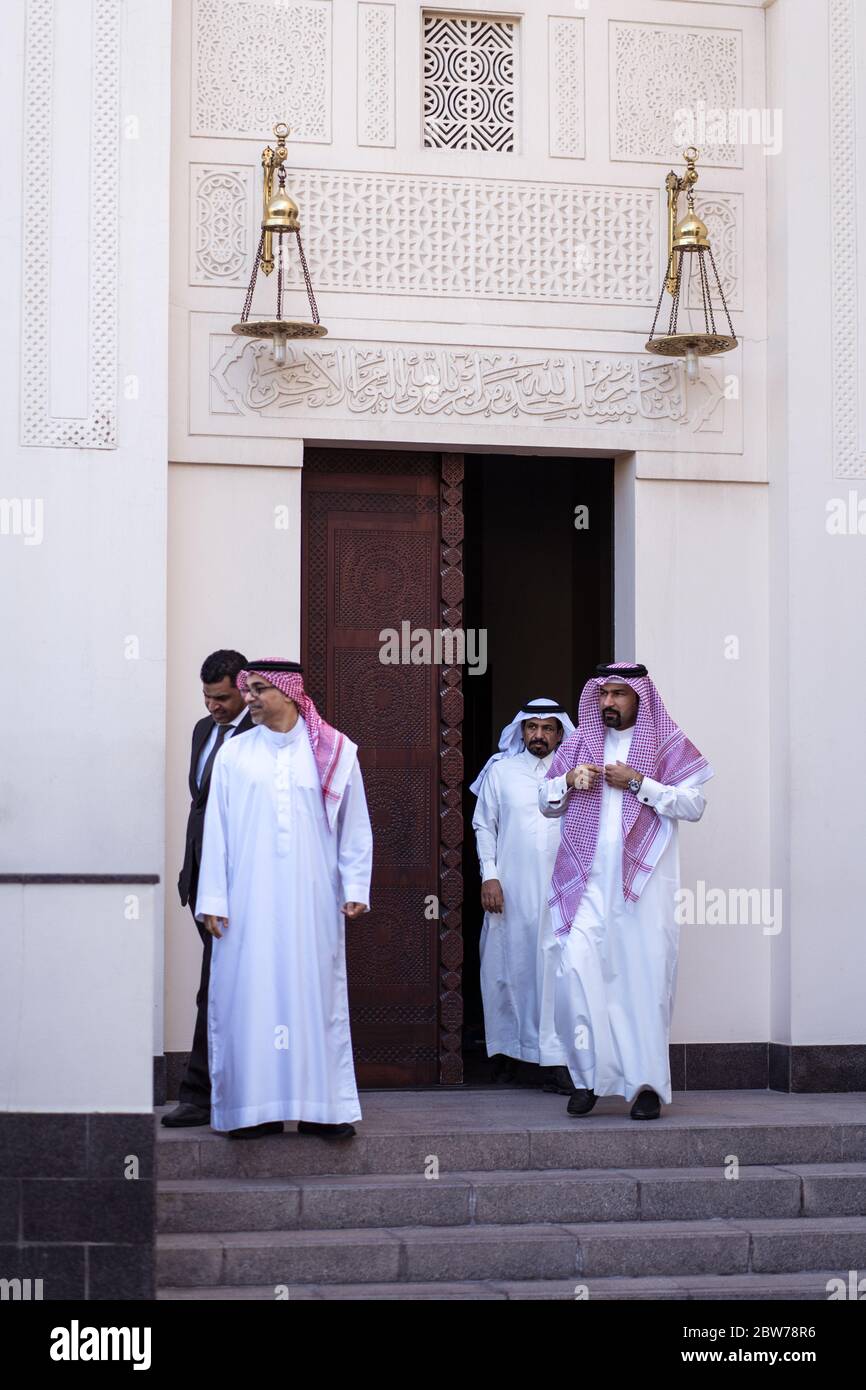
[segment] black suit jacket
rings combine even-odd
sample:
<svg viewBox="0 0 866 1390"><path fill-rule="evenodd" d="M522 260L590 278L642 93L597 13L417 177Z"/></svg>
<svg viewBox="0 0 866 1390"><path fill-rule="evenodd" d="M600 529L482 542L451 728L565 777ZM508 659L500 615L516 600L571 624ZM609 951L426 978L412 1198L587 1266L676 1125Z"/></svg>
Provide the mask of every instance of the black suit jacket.
<svg viewBox="0 0 866 1390"><path fill-rule="evenodd" d="M201 753L214 727L214 720L208 715L195 724L192 736L189 781L191 801L186 831L185 855L178 881L178 887L181 904L195 906L202 847L204 820L210 784L210 769L206 773L199 788L196 783L196 770ZM254 727L249 710L244 715L232 737L237 738Z"/></svg>

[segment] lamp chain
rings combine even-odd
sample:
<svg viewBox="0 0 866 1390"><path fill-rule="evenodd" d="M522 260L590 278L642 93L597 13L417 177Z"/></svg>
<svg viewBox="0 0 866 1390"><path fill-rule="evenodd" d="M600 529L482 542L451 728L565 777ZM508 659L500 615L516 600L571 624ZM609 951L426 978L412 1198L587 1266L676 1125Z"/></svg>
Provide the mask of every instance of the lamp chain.
<svg viewBox="0 0 866 1390"><path fill-rule="evenodd" d="M705 332L715 334L716 328L714 315L706 266L703 255L699 253L701 291L703 302L705 325Z"/></svg>
<svg viewBox="0 0 866 1390"><path fill-rule="evenodd" d="M679 307L680 296L682 284L682 262L683 252L679 251L679 262L676 272L676 290L672 297L671 310L668 329L668 335L675 335L677 331ZM676 252L672 253L675 257Z"/></svg>
<svg viewBox="0 0 866 1390"><path fill-rule="evenodd" d="M254 260L252 273L245 300L240 322L247 322L250 314L254 290L263 249L265 232L263 230L260 237L256 254Z"/></svg>
<svg viewBox="0 0 866 1390"><path fill-rule="evenodd" d="M729 331L731 337L736 337L733 327L732 322L724 293L722 289L711 246L708 249L711 264L719 292L719 296L726 315Z"/></svg>
<svg viewBox="0 0 866 1390"><path fill-rule="evenodd" d="M665 291L666 282L670 275L674 252L672 251L669 258L658 301L649 337L651 341L655 333L656 326L659 316Z"/></svg>
<svg viewBox="0 0 866 1390"><path fill-rule="evenodd" d="M304 251L299 229L295 234L297 238L298 250L314 324L318 325L320 322L320 317L313 289L310 275Z"/></svg>

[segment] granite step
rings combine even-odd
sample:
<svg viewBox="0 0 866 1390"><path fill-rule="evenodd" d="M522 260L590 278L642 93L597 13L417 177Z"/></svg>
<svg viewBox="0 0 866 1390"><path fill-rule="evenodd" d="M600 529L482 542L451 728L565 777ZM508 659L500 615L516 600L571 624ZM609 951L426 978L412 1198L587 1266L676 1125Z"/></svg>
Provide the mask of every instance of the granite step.
<svg viewBox="0 0 866 1390"><path fill-rule="evenodd" d="M738 1219L499 1225L421 1226L388 1229L282 1230L159 1235L157 1239L157 1284L167 1288L214 1286L425 1283L503 1280L514 1282L622 1277L777 1274L829 1269L840 1275L866 1268L866 1217L804 1217L765 1219L744 1216Z"/></svg>
<svg viewBox="0 0 866 1390"><path fill-rule="evenodd" d="M200 1179L285 1179L321 1175L424 1175L436 1158L440 1173L552 1170L722 1168L733 1154L742 1167L855 1163L866 1161L866 1122L768 1124L726 1122L710 1124L664 1121L651 1126L608 1115L568 1121L557 1113L556 1122L508 1129L478 1122L440 1130L423 1127L420 1114L413 1129L361 1129L354 1140L333 1144L291 1132L242 1144L207 1129L168 1130L158 1125L157 1174L161 1182Z"/></svg>
<svg viewBox="0 0 866 1390"><path fill-rule="evenodd" d="M579 1298L594 1301L797 1301L827 1301L831 1280L846 1276L844 1271L830 1270L788 1274L695 1275L674 1277L612 1278L512 1281L416 1282L412 1283L292 1284L281 1290L281 1297L294 1301L507 1301L574 1301ZM164 1287L156 1295L159 1301L275 1301L274 1285L224 1285L220 1286Z"/></svg>
<svg viewBox="0 0 866 1390"><path fill-rule="evenodd" d="M448 1173L433 1181L417 1175L348 1175L278 1179L234 1178L162 1181L158 1190L158 1229L165 1233L269 1231L489 1224L686 1220L749 1216L766 1218L866 1215L866 1164L742 1167L736 1180L727 1178L722 1169L544 1170Z"/></svg>

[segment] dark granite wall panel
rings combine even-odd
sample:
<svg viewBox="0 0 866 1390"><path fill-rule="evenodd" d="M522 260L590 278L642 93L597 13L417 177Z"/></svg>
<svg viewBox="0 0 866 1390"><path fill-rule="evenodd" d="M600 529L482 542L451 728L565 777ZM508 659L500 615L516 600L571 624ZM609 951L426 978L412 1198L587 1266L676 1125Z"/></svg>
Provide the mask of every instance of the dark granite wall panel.
<svg viewBox="0 0 866 1390"><path fill-rule="evenodd" d="M155 1140L153 1115L0 1113L0 1279L42 1281L41 1297L48 1301L67 1299L152 1299L154 1295L155 1201L154 1166ZM31 1282L30 1296L36 1296L36 1285Z"/></svg>

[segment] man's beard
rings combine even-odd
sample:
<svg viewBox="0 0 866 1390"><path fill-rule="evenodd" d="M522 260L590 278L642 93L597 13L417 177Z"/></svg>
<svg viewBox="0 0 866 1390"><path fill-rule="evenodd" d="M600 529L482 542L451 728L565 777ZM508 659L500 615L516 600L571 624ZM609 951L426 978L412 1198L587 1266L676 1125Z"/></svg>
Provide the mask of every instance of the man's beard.
<svg viewBox="0 0 866 1390"><path fill-rule="evenodd" d="M603 715L603 722L610 726L620 728L622 717L620 711L616 710L606 710Z"/></svg>

